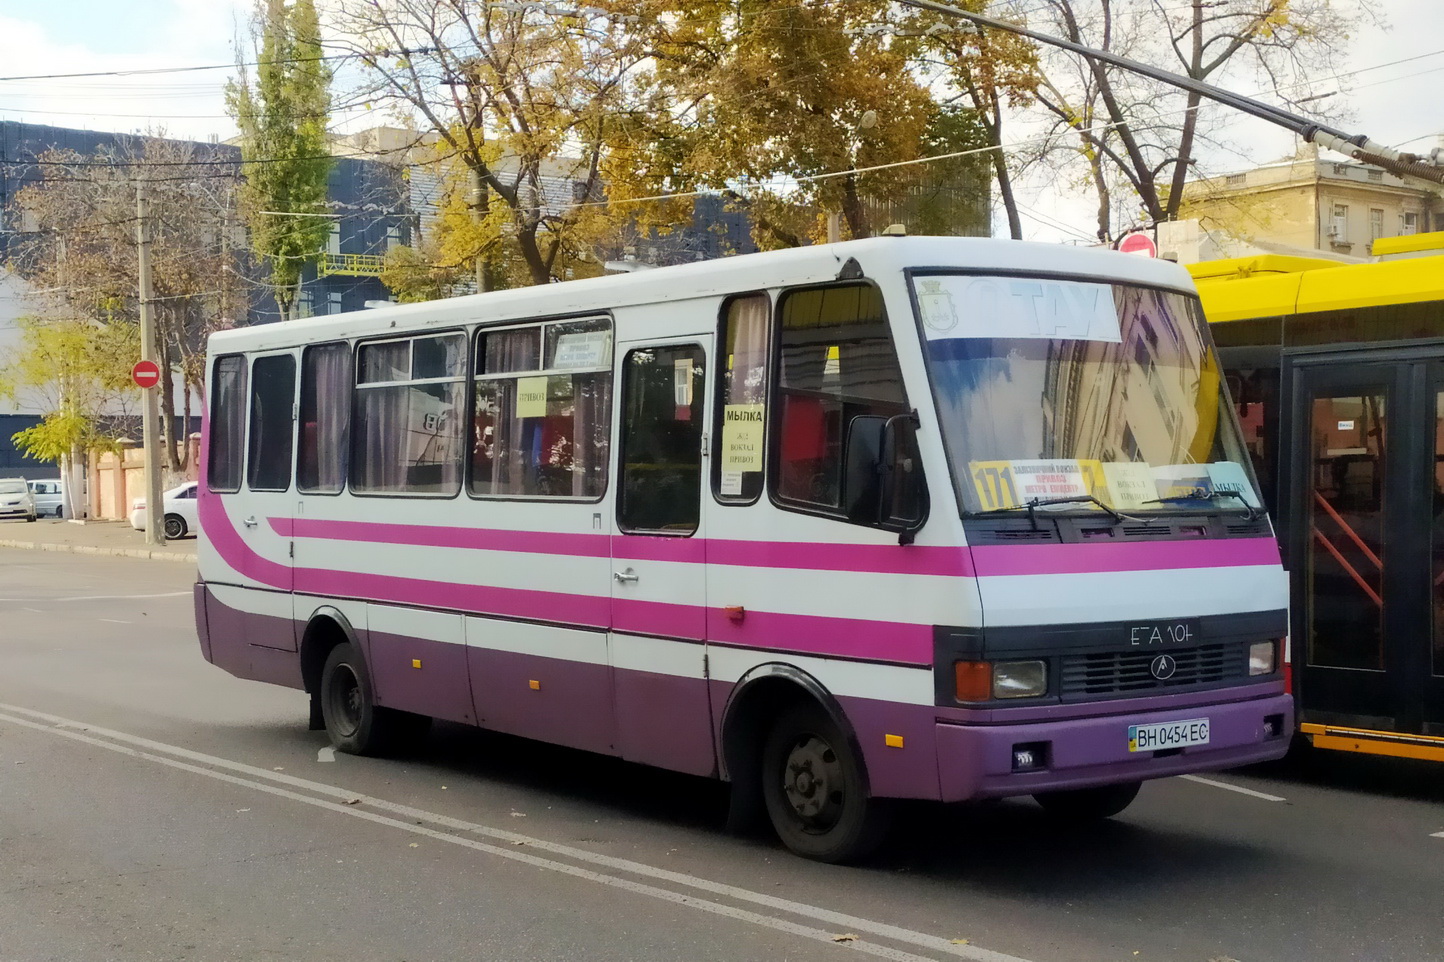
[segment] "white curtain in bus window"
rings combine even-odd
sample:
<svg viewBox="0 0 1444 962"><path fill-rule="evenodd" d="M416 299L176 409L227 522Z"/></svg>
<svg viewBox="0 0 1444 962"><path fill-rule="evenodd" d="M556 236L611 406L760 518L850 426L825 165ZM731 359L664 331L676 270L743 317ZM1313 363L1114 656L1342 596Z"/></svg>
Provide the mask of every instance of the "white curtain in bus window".
<svg viewBox="0 0 1444 962"><path fill-rule="evenodd" d="M346 453L349 449L351 387L351 350L348 343L336 343L308 347L303 354L300 393L300 442L298 446L297 489L305 493L332 494L341 492L345 483Z"/></svg>
<svg viewBox="0 0 1444 962"><path fill-rule="evenodd" d="M239 490L242 476L242 456L245 420L246 366L244 358L240 354L217 358L212 373L211 401L208 422L209 432L207 470L208 487L211 491L234 492Z"/></svg>
<svg viewBox="0 0 1444 962"><path fill-rule="evenodd" d="M843 451L849 423L859 415L893 416L907 412L904 388L880 293L868 284L850 284L791 291L782 297L779 402L773 426L777 494L783 499L836 509L840 506Z"/></svg>
<svg viewBox="0 0 1444 962"><path fill-rule="evenodd" d="M770 344L770 303L765 294L734 298L725 307L720 341L723 351L714 437L713 489L719 500L749 504L760 496L763 484L767 373Z"/></svg>
<svg viewBox="0 0 1444 962"><path fill-rule="evenodd" d="M590 318L481 333L478 337L472 429L469 489L476 496L597 499L605 492L609 458L612 363L612 326L608 318Z"/></svg>
<svg viewBox="0 0 1444 962"><path fill-rule="evenodd" d="M465 335L455 333L360 345L358 356L358 374L353 413L352 489L360 493L403 493L453 495L460 489L461 413L464 393Z"/></svg>
<svg viewBox="0 0 1444 962"><path fill-rule="evenodd" d="M293 428L292 412L295 398L295 358L290 354L256 357L252 370L247 483L250 490L283 491L289 488L292 464Z"/></svg>

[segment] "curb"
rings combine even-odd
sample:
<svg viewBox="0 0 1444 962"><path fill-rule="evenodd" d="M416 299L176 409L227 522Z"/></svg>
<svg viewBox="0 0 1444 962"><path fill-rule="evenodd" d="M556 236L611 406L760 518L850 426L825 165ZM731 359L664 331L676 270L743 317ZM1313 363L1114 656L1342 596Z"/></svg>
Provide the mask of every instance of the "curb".
<svg viewBox="0 0 1444 962"><path fill-rule="evenodd" d="M78 545L62 543L38 543L4 539L0 539L0 548L11 548L117 557L138 558L148 560L176 561L197 564L197 555L193 553L169 552L150 549L116 548L109 548L87 545Z"/></svg>

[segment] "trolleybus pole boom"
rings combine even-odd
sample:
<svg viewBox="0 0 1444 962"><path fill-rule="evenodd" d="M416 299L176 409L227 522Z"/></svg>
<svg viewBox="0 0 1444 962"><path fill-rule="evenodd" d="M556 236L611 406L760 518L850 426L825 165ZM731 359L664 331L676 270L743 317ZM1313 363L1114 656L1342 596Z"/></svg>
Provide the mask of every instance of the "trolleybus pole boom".
<svg viewBox="0 0 1444 962"><path fill-rule="evenodd" d="M1036 41L1071 51L1091 60L1102 61L1203 96L1296 132L1306 140L1348 155L1354 159L1370 163L1402 176L1413 176L1434 183L1444 183L1444 169L1413 154L1399 152L1360 133L1354 135L1216 86L1064 39L1033 31L1019 25L931 0L896 0L901 4L961 18L978 25L1017 34Z"/></svg>

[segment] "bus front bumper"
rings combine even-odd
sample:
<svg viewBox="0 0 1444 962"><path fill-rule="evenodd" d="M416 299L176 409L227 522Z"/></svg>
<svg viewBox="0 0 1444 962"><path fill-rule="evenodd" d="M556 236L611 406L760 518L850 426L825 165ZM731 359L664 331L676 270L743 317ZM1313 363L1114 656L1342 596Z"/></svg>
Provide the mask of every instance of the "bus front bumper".
<svg viewBox="0 0 1444 962"><path fill-rule="evenodd" d="M1012 725L966 725L938 722L937 744L943 801L1003 797L1087 787L1231 767L1280 758L1286 753L1293 733L1293 703L1289 694L1275 694L1261 698L1167 710L1128 712L1099 717L1039 721ZM1130 750L1130 729L1135 726L1197 721L1208 720L1208 744L1153 751Z"/></svg>

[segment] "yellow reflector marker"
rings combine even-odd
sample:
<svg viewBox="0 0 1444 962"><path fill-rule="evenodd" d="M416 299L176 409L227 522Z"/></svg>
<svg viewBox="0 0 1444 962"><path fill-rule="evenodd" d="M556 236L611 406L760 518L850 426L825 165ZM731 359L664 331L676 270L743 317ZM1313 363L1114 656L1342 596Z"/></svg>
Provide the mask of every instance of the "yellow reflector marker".
<svg viewBox="0 0 1444 962"><path fill-rule="evenodd" d="M900 748L904 748L904 740L903 736L894 734L885 734L884 738L886 747Z"/></svg>
<svg viewBox="0 0 1444 962"><path fill-rule="evenodd" d="M534 679L529 681L529 688L532 690L540 690L540 684L539 680Z"/></svg>
<svg viewBox="0 0 1444 962"><path fill-rule="evenodd" d="M414 669L422 669L422 661L419 659L413 659L411 664Z"/></svg>

